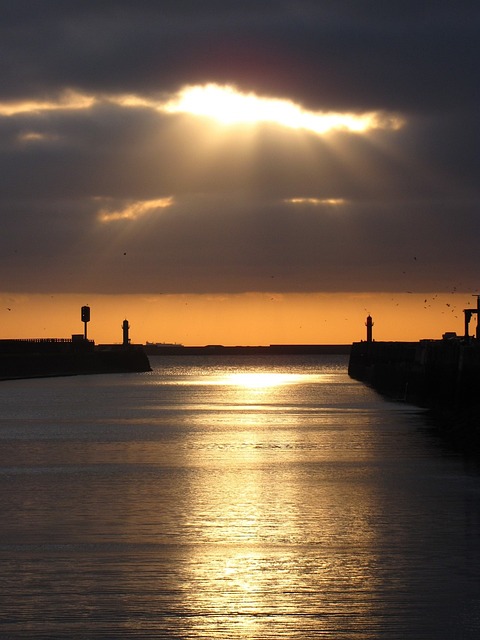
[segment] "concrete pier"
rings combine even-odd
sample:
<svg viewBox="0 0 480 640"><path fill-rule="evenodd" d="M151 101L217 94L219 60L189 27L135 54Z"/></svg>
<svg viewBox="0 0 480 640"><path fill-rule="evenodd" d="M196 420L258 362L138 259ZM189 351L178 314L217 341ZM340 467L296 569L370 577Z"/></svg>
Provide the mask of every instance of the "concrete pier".
<svg viewBox="0 0 480 640"><path fill-rule="evenodd" d="M457 339L423 340L416 342L359 342L352 345L349 362L349 375L368 384L380 392L393 398L429 407L453 407L480 406L480 341L474 340Z"/></svg>
<svg viewBox="0 0 480 640"><path fill-rule="evenodd" d="M75 335L72 340L62 339L0 340L0 379L8 379L104 373L142 372L151 370L147 355L141 345L95 345L93 341L85 340L81 335L79 340Z"/></svg>

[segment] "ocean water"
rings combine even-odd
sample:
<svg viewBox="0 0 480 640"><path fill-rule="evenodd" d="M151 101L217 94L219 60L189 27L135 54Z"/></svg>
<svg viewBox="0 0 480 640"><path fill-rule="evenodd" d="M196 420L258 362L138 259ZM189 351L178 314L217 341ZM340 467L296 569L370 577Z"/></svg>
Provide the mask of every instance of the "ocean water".
<svg viewBox="0 0 480 640"><path fill-rule="evenodd" d="M180 638L242 640L280 638L473 640L480 637L480 477L478 467L447 448L430 430L420 408L389 402L348 376L346 357L151 357L152 373L88 376L0 382L0 639Z"/></svg>

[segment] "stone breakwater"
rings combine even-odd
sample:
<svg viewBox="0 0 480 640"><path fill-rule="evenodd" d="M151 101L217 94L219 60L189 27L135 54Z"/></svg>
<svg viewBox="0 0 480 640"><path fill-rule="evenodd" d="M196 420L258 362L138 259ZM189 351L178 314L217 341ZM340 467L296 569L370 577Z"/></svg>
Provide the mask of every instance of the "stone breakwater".
<svg viewBox="0 0 480 640"><path fill-rule="evenodd" d="M418 342L364 342L354 343L351 349L348 372L351 377L365 382L380 392L393 398L425 406L468 406L480 404L480 344L473 340L469 341L455 340L422 340Z"/></svg>
<svg viewBox="0 0 480 640"><path fill-rule="evenodd" d="M453 339L455 340L424 340L417 342L361 342L353 344L350 353L348 373L352 378L362 381L384 395L394 400L410 403L427 409L433 423L444 433L457 442L470 447L473 443L477 450L480 445L480 342L475 340Z"/></svg>
<svg viewBox="0 0 480 640"><path fill-rule="evenodd" d="M430 425L465 453L478 457L480 453L480 342L456 339L452 340L422 340L418 342L357 342L353 344L350 353L348 372L351 377L363 382L390 399L410 403L426 409L426 416Z"/></svg>
<svg viewBox="0 0 480 640"><path fill-rule="evenodd" d="M85 375L105 373L142 372L151 370L148 358L141 345L96 345L91 341L83 340L79 341L59 339L40 339L36 340L0 340L0 379L7 379L75 375Z"/></svg>

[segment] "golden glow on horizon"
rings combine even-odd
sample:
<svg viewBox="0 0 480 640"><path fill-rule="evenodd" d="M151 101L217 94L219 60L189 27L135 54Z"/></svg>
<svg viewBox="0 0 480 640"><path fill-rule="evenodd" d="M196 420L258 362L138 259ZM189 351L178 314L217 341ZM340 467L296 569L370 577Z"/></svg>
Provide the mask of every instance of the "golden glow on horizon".
<svg viewBox="0 0 480 640"><path fill-rule="evenodd" d="M231 85L221 86L213 83L201 86L187 86L180 90L176 96L162 106L163 110L170 113L188 113L199 116L206 116L224 124L271 122L289 128L306 130L321 135L333 130L345 130L357 133L361 133L371 129L384 128L400 128L404 122L396 116L373 112L363 114L307 111L293 101L285 99L260 97L252 93L242 93Z"/></svg>
<svg viewBox="0 0 480 640"><path fill-rule="evenodd" d="M106 208L101 209L98 213L98 219L103 223L107 223L122 220L134 220L157 209L169 208L173 203L173 196L169 197L144 201L136 201L129 204L122 209L113 211Z"/></svg>
<svg viewBox="0 0 480 640"><path fill-rule="evenodd" d="M282 98L261 97L252 92L246 93L240 91L231 85L219 85L210 83L203 85L186 86L164 101L160 101L134 94L106 95L88 95L72 90L66 90L57 99L43 100L30 100L0 103L0 116L10 116L24 113L61 110L87 110L99 104L114 104L124 108L146 108L169 114L181 113L210 118L224 125L268 122L292 129L309 131L321 136L332 131L348 131L354 133L364 133L373 129L400 129L405 121L397 115L379 111L362 113L310 111L305 109L291 100Z"/></svg>
<svg viewBox="0 0 480 640"><path fill-rule="evenodd" d="M80 318L80 308L87 303L93 311L88 333L96 343L119 343L122 339L122 321L127 318L131 327L131 338L133 343L162 342L195 345L221 344L228 345L310 344L345 344L366 338L365 318L370 313L374 319L374 340L416 340L424 338L440 338L446 331L455 331L461 336L464 328L463 309L472 306L471 294L433 293L334 293L276 294L256 293L234 294L173 294L169 295L141 294L129 295L0 293L0 311L1 339L20 338L67 337L84 331Z"/></svg>

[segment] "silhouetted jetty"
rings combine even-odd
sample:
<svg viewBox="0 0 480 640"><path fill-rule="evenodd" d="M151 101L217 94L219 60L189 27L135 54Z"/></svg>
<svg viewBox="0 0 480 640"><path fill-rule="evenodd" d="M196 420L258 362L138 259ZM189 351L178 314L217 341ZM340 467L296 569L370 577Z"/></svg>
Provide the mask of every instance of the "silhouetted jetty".
<svg viewBox="0 0 480 640"><path fill-rule="evenodd" d="M379 342L372 340L372 317L367 318L367 340L352 344L349 361L348 372L351 377L365 383L391 399L406 402L427 408L444 430L465 440L480 442L480 342L478 325L475 338L468 334L469 317L478 311L466 309L465 336L458 336L454 333L446 333L441 340L421 340L417 342Z"/></svg>
<svg viewBox="0 0 480 640"><path fill-rule="evenodd" d="M0 340L0 379L8 379L110 373L143 372L151 370L149 361L142 345L131 344L129 336L130 325L126 319L122 324L123 344L97 345L87 338L87 327L90 320L90 306L81 306L81 320L84 326L84 334L73 334L71 338L8 339Z"/></svg>
<svg viewBox="0 0 480 640"><path fill-rule="evenodd" d="M50 339L0 340L0 379L8 379L105 373L140 372L151 370L146 353L141 345L97 345L92 341L83 339L73 338L71 339Z"/></svg>
<svg viewBox="0 0 480 640"><path fill-rule="evenodd" d="M480 345L477 341L465 342L459 339L444 339L440 340L422 340L418 342L364 342L354 343L351 349L348 372L351 377L363 381L379 391L396 399L403 400L424 406L465 406L479 403L480 375Z"/></svg>

